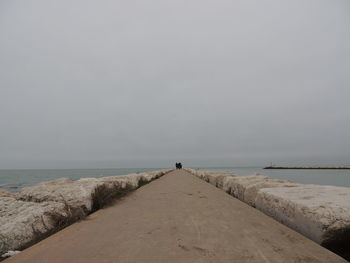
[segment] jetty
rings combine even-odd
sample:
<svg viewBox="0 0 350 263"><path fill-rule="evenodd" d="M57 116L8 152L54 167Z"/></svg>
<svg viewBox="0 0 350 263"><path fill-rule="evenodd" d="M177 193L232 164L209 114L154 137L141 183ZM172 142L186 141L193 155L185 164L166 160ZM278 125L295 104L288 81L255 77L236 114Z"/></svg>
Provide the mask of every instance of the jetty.
<svg viewBox="0 0 350 263"><path fill-rule="evenodd" d="M350 166L268 166L263 168L264 169L318 169L335 170L339 170L350 169Z"/></svg>
<svg viewBox="0 0 350 263"><path fill-rule="evenodd" d="M184 170L175 170L163 176L117 200L109 206L91 214L85 219L71 225L16 255L5 260L6 263L63 263L152 262L234 262L265 263L272 262L343 263L348 262L337 255L254 208Z"/></svg>

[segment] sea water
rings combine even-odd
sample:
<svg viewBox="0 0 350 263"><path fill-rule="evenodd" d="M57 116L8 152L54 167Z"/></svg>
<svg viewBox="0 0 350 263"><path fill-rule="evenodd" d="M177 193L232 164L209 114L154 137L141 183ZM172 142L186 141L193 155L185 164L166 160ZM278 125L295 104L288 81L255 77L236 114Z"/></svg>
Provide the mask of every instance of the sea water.
<svg viewBox="0 0 350 263"><path fill-rule="evenodd" d="M92 177L97 178L101 177L110 176L124 175L134 173L140 173L155 170L159 170L162 168L118 168L114 169L56 169L34 170L0 170L0 189L1 189L13 192L17 192L22 188L27 186L31 186L40 182L52 180L60 178L69 178L75 180L82 178L87 178Z"/></svg>
<svg viewBox="0 0 350 263"><path fill-rule="evenodd" d="M93 177L97 178L101 177L123 175L133 173L138 173L163 169L161 168L118 168L114 169L69 169L33 170L0 170L0 189L15 192L19 191L22 187L30 186L42 182L62 178L69 178L75 180L82 178ZM260 167L206 167L199 167L199 169L231 172L241 176L255 174L267 175L272 178L284 179L299 183L308 184L330 185L339 186L350 187L350 170L276 170L266 170Z"/></svg>

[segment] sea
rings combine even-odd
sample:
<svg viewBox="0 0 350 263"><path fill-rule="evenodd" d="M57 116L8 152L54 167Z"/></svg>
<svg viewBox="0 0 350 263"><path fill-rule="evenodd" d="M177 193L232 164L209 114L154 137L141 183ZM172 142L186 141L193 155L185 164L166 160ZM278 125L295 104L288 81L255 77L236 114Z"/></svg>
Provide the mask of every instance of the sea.
<svg viewBox="0 0 350 263"><path fill-rule="evenodd" d="M31 186L41 182L62 178L70 178L74 180L91 177L99 178L99 177L123 175L133 173L140 173L155 170L159 170L164 168L117 168L113 169L66 169L14 170L0 170L0 189L12 192L18 192L24 187ZM254 174L266 175L272 178L284 179L299 183L308 184L330 185L337 186L350 187L350 170L266 170L261 167L196 167L199 169L215 171L222 171L231 172L237 175L242 176Z"/></svg>
<svg viewBox="0 0 350 263"><path fill-rule="evenodd" d="M16 192L20 191L24 187L31 186L41 182L48 181L60 178L69 178L73 180L77 180L81 178L97 178L109 176L113 176L124 175L134 173L139 173L156 170L160 170L162 168L116 168L114 169L41 169L37 170L33 169L25 170L26 169L16 170L0 170L0 189L5 190L12 192Z"/></svg>

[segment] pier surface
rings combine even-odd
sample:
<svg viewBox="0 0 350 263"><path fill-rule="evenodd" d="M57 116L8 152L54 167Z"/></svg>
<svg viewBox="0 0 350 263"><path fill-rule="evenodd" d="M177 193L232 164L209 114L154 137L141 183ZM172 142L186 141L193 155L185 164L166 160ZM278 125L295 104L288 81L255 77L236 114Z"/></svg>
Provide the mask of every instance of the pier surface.
<svg viewBox="0 0 350 263"><path fill-rule="evenodd" d="M207 183L182 170L176 170L149 184L144 186L107 208L98 211L91 215L87 219L72 225L4 262L9 263L21 262L32 263L48 262L53 263L63 262L67 263L158 262L166 263L179 262L254 262L258 263L277 262L299 262L336 263L347 262L338 256L260 212Z"/></svg>

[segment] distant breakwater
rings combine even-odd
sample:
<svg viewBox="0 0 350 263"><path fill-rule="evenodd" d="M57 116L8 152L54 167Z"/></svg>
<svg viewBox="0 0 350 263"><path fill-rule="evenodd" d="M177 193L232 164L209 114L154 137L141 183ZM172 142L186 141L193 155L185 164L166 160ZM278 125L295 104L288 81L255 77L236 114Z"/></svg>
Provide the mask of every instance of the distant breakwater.
<svg viewBox="0 0 350 263"><path fill-rule="evenodd" d="M185 169L190 173L203 180L225 191L225 192L270 216L281 223L289 227L350 261L350 187L342 187L295 183L287 180L276 179L261 175L254 175L240 176L230 173L215 171L206 171L194 169Z"/></svg>
<svg viewBox="0 0 350 263"><path fill-rule="evenodd" d="M318 169L335 170L333 169L339 170L350 169L350 166L268 166L263 168L264 169Z"/></svg>
<svg viewBox="0 0 350 263"><path fill-rule="evenodd" d="M1 256L10 251L22 250L36 243L54 233L98 210L109 204L114 200L121 197L134 190L172 171L171 169L134 174L112 176L97 178L83 178L75 181L67 178L62 178L37 184L33 186L23 188L19 193L11 193L0 189L0 262L3 258Z"/></svg>

